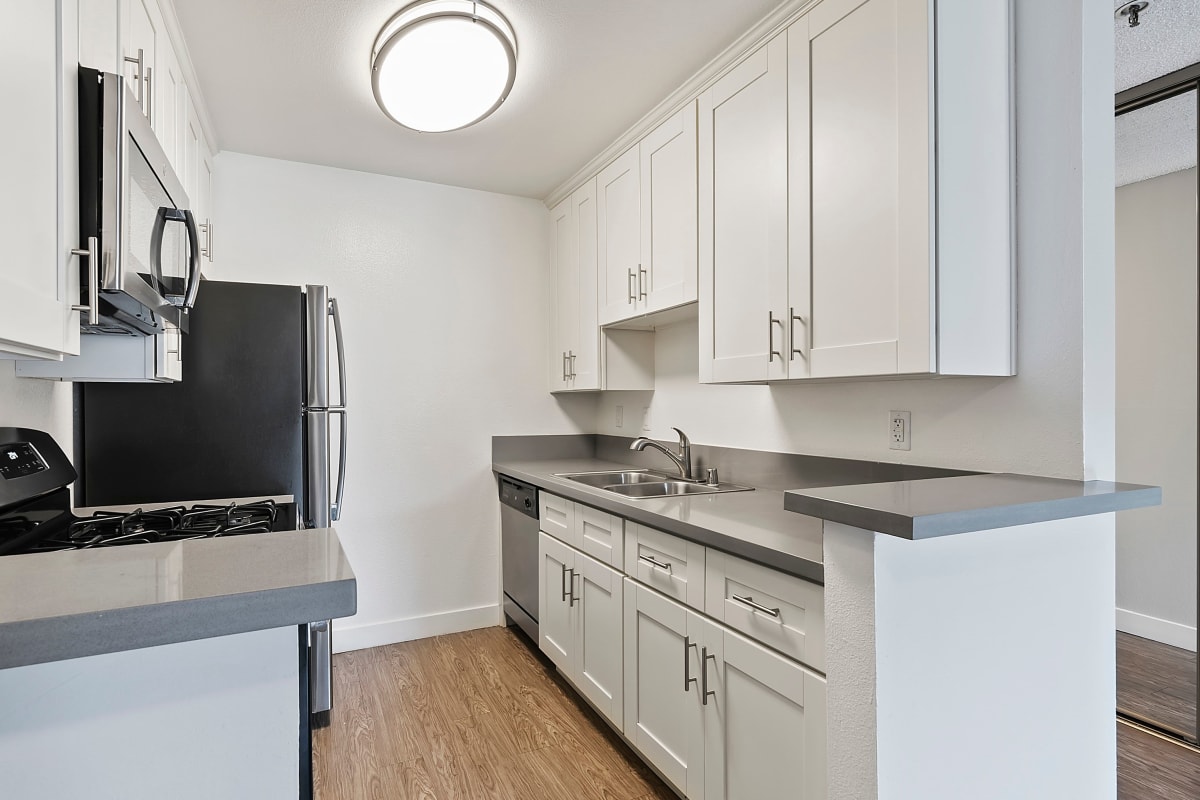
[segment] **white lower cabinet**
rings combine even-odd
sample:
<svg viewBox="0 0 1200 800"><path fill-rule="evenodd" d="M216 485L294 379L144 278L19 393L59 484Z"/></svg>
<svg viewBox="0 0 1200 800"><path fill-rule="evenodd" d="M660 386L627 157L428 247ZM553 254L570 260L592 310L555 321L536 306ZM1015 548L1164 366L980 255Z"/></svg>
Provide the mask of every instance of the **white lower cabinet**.
<svg viewBox="0 0 1200 800"><path fill-rule="evenodd" d="M627 578L625 582L625 736L673 786L692 800L809 800L826 797L825 679L800 665Z"/></svg>
<svg viewBox="0 0 1200 800"><path fill-rule="evenodd" d="M539 647L597 710L619 728L622 724L623 701L622 622L622 574L543 532L539 534L539 571L540 593Z"/></svg>

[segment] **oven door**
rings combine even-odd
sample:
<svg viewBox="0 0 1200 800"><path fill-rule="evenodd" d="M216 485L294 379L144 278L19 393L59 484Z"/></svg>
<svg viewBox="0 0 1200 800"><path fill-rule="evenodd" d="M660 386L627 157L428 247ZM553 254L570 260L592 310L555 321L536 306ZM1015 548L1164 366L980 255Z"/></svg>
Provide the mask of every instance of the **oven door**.
<svg viewBox="0 0 1200 800"><path fill-rule="evenodd" d="M186 333L189 313L199 290L200 270L198 230L184 189L122 76L81 68L81 125L92 119L98 124L92 131L99 135L89 143L94 150L81 152L81 162L90 162L99 168L81 171L84 198L95 197L97 201L90 214L86 199L83 206L82 237L98 236L101 256L96 266L102 321L89 332L162 334L171 324ZM92 275L80 282L89 286Z"/></svg>

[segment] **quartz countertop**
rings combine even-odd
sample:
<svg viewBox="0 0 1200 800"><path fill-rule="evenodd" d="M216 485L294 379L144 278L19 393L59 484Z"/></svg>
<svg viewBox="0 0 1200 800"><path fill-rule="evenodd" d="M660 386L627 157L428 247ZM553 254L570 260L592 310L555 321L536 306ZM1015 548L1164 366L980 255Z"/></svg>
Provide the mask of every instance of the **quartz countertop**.
<svg viewBox="0 0 1200 800"><path fill-rule="evenodd" d="M0 557L0 669L353 616L357 607L356 578L333 528L295 531Z"/></svg>
<svg viewBox="0 0 1200 800"><path fill-rule="evenodd" d="M785 493L786 508L790 511L877 532L915 540L1151 506L1161 504L1161 487L1101 481L1081 481L1002 473L792 490Z"/></svg>
<svg viewBox="0 0 1200 800"><path fill-rule="evenodd" d="M784 509L783 492L761 489L755 491L639 499L635 500L559 477L559 473L591 472L639 468L601 460L584 458L580 459L505 461L492 463L494 472L533 484L552 493L809 580L823 583L822 542L822 522L818 519L793 514Z"/></svg>

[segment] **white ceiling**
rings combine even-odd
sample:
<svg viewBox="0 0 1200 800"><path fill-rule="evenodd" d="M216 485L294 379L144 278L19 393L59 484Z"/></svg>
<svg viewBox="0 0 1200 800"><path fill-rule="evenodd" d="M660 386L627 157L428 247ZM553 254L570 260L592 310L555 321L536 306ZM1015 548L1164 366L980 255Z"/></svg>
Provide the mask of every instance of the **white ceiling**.
<svg viewBox="0 0 1200 800"><path fill-rule="evenodd" d="M1116 55L1116 90L1120 91L1200 61L1200 0L1149 0L1150 6L1141 14L1139 26L1132 28L1124 21L1114 18ZM1114 10L1124 4L1124 0L1114 0Z"/></svg>
<svg viewBox="0 0 1200 800"><path fill-rule="evenodd" d="M1116 117L1116 185L1121 186L1192 167L1197 164L1197 99L1195 91Z"/></svg>
<svg viewBox="0 0 1200 800"><path fill-rule="evenodd" d="M507 101L492 117L466 130L440 134L418 134L390 122L378 108L370 88L369 53L380 28L407 0L173 0L220 149L539 198L546 195L781 2L777 0L492 0L517 30L519 57L516 82Z"/></svg>

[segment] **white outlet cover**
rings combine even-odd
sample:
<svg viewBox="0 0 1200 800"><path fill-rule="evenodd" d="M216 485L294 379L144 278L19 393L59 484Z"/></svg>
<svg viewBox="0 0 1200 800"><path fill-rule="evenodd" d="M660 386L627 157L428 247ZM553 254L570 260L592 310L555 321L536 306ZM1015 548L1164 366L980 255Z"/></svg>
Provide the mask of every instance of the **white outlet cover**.
<svg viewBox="0 0 1200 800"><path fill-rule="evenodd" d="M912 430L911 425L911 412L905 411L890 411L889 416L888 441L891 450L911 451Z"/></svg>
<svg viewBox="0 0 1200 800"><path fill-rule="evenodd" d="M619 428L623 427L623 405L615 405L615 425Z"/></svg>
<svg viewBox="0 0 1200 800"><path fill-rule="evenodd" d="M643 410L641 431L648 432L651 430L650 421L650 407L644 407Z"/></svg>

